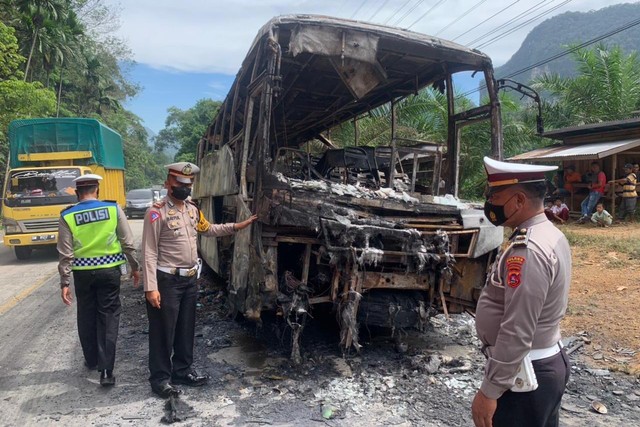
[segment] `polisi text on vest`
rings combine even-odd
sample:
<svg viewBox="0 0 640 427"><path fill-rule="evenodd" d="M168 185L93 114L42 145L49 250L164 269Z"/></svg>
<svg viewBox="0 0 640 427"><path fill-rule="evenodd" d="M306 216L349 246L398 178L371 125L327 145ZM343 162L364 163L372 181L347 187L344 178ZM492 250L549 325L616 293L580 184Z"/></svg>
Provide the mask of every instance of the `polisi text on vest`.
<svg viewBox="0 0 640 427"><path fill-rule="evenodd" d="M110 219L108 209L105 208L101 209L93 210L89 211L81 212L74 214L74 218L77 226L81 225Z"/></svg>

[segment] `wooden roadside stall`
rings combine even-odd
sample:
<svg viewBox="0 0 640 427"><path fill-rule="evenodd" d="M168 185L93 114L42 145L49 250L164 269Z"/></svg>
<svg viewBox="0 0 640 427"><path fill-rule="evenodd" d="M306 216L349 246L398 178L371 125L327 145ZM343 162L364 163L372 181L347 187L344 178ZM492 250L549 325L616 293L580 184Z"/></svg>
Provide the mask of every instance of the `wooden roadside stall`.
<svg viewBox="0 0 640 427"><path fill-rule="evenodd" d="M614 121L563 128L544 132L541 136L559 141L554 144L517 155L507 159L511 161L552 164L559 164L561 170L568 166L574 166L579 173L583 176L590 171L590 164L595 161L599 163L601 170L605 172L608 182L624 177L623 166L627 163L640 163L640 118ZM587 196L588 184L584 182L579 184L574 184L574 189L566 199L567 204L572 213L579 212L582 200ZM616 200L621 194L623 187L619 184L608 184L604 198L605 205L611 214L615 216Z"/></svg>

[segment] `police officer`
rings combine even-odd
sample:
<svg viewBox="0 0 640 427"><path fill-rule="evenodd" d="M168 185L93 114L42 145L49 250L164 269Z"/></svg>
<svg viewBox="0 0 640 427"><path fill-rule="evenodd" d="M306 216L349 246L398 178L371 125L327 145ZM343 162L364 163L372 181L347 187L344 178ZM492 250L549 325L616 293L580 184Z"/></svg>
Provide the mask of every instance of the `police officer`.
<svg viewBox="0 0 640 427"><path fill-rule="evenodd" d="M476 326L487 360L482 384L473 401L472 412L475 425L481 427L496 426L558 426L560 402L570 373L568 357L562 347L559 324L566 310L571 273L571 254L567 238L545 217L543 203L546 188L544 174L557 167L504 163L485 157L484 162L488 178L488 192L484 215L495 225L504 225L516 229L506 247L493 264L477 305ZM535 375L522 376L529 361ZM527 385L537 382L537 389L529 391Z"/></svg>
<svg viewBox="0 0 640 427"><path fill-rule="evenodd" d="M62 301L69 306L73 300L70 291L70 276L73 271L76 298L78 302L77 311L78 332L85 360L85 367L100 370L100 385L107 386L116 384L113 373L121 307L119 295L121 275L127 261L131 265L134 287L137 287L140 275L132 233L123 211L116 202L98 200L100 175L87 174L74 179L79 202L63 210L61 214L57 247L59 254L59 269Z"/></svg>
<svg viewBox="0 0 640 427"><path fill-rule="evenodd" d="M197 235L214 236L229 235L248 226L258 218L254 215L241 223L210 224L198 208L189 198L194 177L199 171L198 167L186 161L167 165L168 173L165 185L168 191L167 196L147 211L144 221L142 244L144 286L149 324L149 358L150 382L152 391L163 398L179 392L173 385L201 386L207 382L208 377L200 375L192 368L197 291L196 278L199 261L197 255Z"/></svg>

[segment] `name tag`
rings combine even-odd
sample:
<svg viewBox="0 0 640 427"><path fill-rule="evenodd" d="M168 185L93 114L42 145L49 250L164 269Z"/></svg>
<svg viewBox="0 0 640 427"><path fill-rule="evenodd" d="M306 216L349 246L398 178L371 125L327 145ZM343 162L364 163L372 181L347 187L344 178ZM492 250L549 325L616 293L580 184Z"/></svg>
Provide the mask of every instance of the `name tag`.
<svg viewBox="0 0 640 427"><path fill-rule="evenodd" d="M108 220L110 219L108 208L103 208L101 209L93 210L74 214L75 223L78 226L90 223Z"/></svg>

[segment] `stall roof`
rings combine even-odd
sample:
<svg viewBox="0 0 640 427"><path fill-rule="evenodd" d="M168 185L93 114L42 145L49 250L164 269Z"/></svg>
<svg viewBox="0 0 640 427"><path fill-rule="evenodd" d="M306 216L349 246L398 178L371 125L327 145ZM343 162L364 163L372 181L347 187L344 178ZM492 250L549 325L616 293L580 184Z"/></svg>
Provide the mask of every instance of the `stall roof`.
<svg viewBox="0 0 640 427"><path fill-rule="evenodd" d="M542 136L553 139L562 140L569 138L596 134L600 134L606 132L611 132L624 130L637 129L640 125L640 118L634 118L622 120L605 122L583 125L569 127L551 130L543 133Z"/></svg>
<svg viewBox="0 0 640 427"><path fill-rule="evenodd" d="M581 145L564 145L558 144L534 150L511 157L507 160L514 161L548 162L553 161L584 160L601 159L620 152L636 147L640 146L640 139L630 139L628 140L594 143Z"/></svg>

